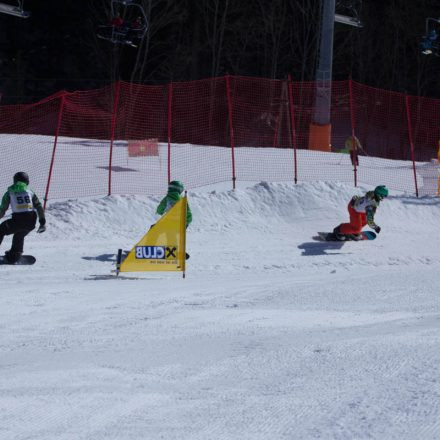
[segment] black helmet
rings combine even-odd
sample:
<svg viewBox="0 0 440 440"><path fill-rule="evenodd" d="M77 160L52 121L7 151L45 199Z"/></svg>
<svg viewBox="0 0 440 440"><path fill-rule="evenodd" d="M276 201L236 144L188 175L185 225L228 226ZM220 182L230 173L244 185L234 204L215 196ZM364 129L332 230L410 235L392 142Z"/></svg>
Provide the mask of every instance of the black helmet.
<svg viewBox="0 0 440 440"><path fill-rule="evenodd" d="M25 172L18 172L14 175L13 179L14 183L21 182L25 183L27 186L29 183L29 177L27 173Z"/></svg>

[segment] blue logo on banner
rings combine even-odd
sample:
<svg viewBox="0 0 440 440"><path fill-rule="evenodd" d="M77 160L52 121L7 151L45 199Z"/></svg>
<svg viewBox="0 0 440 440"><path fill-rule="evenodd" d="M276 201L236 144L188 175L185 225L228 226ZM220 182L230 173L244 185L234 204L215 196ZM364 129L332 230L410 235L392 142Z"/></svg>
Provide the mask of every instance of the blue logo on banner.
<svg viewBox="0 0 440 440"><path fill-rule="evenodd" d="M137 246L135 252L136 259L165 259L165 247L163 246Z"/></svg>

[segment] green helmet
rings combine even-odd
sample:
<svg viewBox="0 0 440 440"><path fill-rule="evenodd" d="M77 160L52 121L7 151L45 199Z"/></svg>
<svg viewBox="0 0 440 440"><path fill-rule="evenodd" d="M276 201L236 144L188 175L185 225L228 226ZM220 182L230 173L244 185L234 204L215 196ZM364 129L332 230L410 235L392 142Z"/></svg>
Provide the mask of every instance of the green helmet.
<svg viewBox="0 0 440 440"><path fill-rule="evenodd" d="M380 185L376 187L374 191L375 196L380 200L381 200L389 195L389 192L386 186L384 185Z"/></svg>
<svg viewBox="0 0 440 440"><path fill-rule="evenodd" d="M183 192L184 188L184 186L182 182L175 180L176 181L171 181L168 186L168 191L171 192L178 192L179 194Z"/></svg>

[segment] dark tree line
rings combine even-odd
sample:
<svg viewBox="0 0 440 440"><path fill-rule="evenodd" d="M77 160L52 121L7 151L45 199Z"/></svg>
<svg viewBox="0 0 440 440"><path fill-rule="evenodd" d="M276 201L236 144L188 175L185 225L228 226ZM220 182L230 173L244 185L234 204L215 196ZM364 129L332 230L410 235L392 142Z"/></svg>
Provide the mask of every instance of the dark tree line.
<svg viewBox="0 0 440 440"><path fill-rule="evenodd" d="M97 28L110 20L110 0L47 0L43 1L29 0L26 5L33 15L25 20L0 14L0 91L3 103L22 103L36 101L60 90L82 90L100 87L117 79L152 84L199 79L227 74L281 78L291 75L294 80L314 80L317 61L322 0L138 0L148 17L149 30L138 48L125 45L117 45L97 38ZM420 44L427 17L440 17L440 5L437 0L393 0L381 1L363 0L360 14L364 28L359 29L338 23L335 24L333 79L340 80L351 77L355 80L375 87L413 94L440 98L440 84L438 80L440 57L421 55Z"/></svg>

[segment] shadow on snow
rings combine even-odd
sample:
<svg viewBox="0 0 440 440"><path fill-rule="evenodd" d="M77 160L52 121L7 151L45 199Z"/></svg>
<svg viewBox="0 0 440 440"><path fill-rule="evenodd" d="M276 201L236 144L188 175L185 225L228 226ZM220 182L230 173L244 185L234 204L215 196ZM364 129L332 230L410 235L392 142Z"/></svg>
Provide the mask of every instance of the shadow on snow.
<svg viewBox="0 0 440 440"><path fill-rule="evenodd" d="M89 256L85 256L81 257L83 259L88 261L92 261L111 262L116 262L116 254L114 253L110 253L112 254L103 254L93 257Z"/></svg>
<svg viewBox="0 0 440 440"><path fill-rule="evenodd" d="M330 255L336 255L344 253L342 252L335 252L327 253L327 251L336 251L341 249L345 242L306 242L299 245L298 248L302 250L302 256Z"/></svg>

